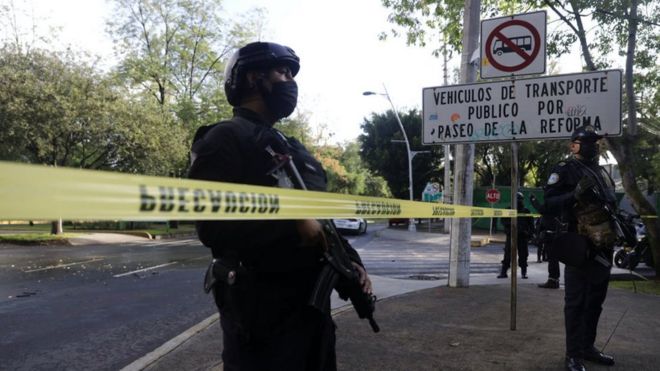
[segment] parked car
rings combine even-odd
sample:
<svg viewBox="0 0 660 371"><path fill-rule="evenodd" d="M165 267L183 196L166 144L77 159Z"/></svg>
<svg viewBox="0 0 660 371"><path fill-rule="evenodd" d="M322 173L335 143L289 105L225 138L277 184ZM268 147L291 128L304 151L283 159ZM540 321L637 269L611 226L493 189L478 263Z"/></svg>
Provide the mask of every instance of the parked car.
<svg viewBox="0 0 660 371"><path fill-rule="evenodd" d="M340 233L344 233L361 234L366 233L367 229L367 223L365 219L359 218L351 218L347 219L332 219L337 229Z"/></svg>
<svg viewBox="0 0 660 371"><path fill-rule="evenodd" d="M408 225L410 220L409 218L393 218L389 219L388 223L390 227L394 225L405 224L403 225Z"/></svg>

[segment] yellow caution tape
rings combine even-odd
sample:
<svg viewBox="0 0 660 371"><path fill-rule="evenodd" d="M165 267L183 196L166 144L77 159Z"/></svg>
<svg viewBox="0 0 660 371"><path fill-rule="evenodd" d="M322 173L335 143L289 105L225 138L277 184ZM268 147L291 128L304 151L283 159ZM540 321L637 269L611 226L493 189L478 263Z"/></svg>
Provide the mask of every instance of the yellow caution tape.
<svg viewBox="0 0 660 371"><path fill-rule="evenodd" d="M92 220L207 220L230 219L320 219L357 217L380 218L461 218L484 217L516 217L516 210L486 208L400 200L237 184L128 174L113 172L60 168L4 162L0 162L0 219L29 220L39 219Z"/></svg>

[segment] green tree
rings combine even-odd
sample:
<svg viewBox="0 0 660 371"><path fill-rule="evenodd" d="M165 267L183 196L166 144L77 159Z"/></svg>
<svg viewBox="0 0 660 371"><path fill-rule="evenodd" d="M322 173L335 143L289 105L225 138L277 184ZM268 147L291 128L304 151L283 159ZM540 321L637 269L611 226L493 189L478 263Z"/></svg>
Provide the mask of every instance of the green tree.
<svg viewBox="0 0 660 371"><path fill-rule="evenodd" d="M163 175L169 173L185 159L182 142L185 132L167 127L168 117L145 102L127 100L119 87L114 86L113 82L70 54L61 55L57 53L39 50L33 50L26 54L14 51L8 47L0 50L0 83L4 87L0 91L0 118L3 128L0 132L0 155L1 159L70 167L141 172Z"/></svg>
<svg viewBox="0 0 660 371"><path fill-rule="evenodd" d="M390 197L391 194L383 177L376 176L364 166L359 153L359 145L355 142L350 142L344 145L338 145L328 144L330 139L329 132L325 130L319 130L317 134L313 134L312 128L308 120L308 114L297 110L295 116L285 119L278 123L277 128L286 135L295 138L305 145L323 165L328 178L328 192L380 197Z"/></svg>
<svg viewBox="0 0 660 371"><path fill-rule="evenodd" d="M34 49L24 53L6 45L0 51L0 83L3 87L0 91L0 159L6 160L90 169L117 170L158 175L169 175L173 169L180 168L186 163L185 131L169 127L168 122L172 119L150 102L129 101L119 87L113 85L113 81L105 77L70 53L64 54ZM54 223L54 233L61 233L61 223Z"/></svg>
<svg viewBox="0 0 660 371"><path fill-rule="evenodd" d="M312 134L312 130L307 113L303 113L296 109L294 116L284 119L277 124L276 128L281 131L287 136L295 138L307 147L311 147L315 146L314 138Z"/></svg>
<svg viewBox="0 0 660 371"><path fill-rule="evenodd" d="M384 114L373 113L370 119L365 119L361 126L363 133L359 137L361 148L361 158L374 173L386 179L394 196L401 199L409 199L408 166L407 152L401 131L393 111L389 110ZM420 113L414 109L399 115L410 141L411 151L431 151L431 154L418 154L413 160L413 192L414 198L419 198L427 182L442 182L443 176L440 161L442 150L438 147L421 147L421 120Z"/></svg>
<svg viewBox="0 0 660 371"><path fill-rule="evenodd" d="M352 183L354 183L356 189L354 194L377 197L391 198L392 194L386 181L383 177L378 175L366 166L360 155L360 144L356 141L348 143L345 147L340 160L347 170Z"/></svg>
<svg viewBox="0 0 660 371"><path fill-rule="evenodd" d="M537 187L545 185L553 166L562 160L568 158L569 153L565 143L556 141L544 141L542 142L522 142L519 147L519 182L522 186ZM493 144L476 144L475 149L475 162L476 182L482 186L491 186L494 179L496 185L511 185L511 169L512 155L510 146Z"/></svg>
<svg viewBox="0 0 660 371"><path fill-rule="evenodd" d="M175 113L179 122L192 134L197 127L230 116L230 108L224 99L223 82L224 62L234 48L254 36L253 30L260 29L258 22L263 18L262 10L257 9L249 22L243 24L231 23L221 16L221 0L114 0L115 7L112 21L108 22L108 30L114 39L116 52L121 61L117 74L133 87L142 90L151 96L165 109Z"/></svg>
<svg viewBox="0 0 660 371"><path fill-rule="evenodd" d="M397 37L404 36L407 44L425 47L430 42L433 46L437 45L433 51L434 56L440 56L446 50L449 54L462 51L463 19L463 13L465 4L464 0L423 0L419 1L401 0L381 0L382 4L391 11L388 17L388 21L396 26L388 31L380 33L379 38L384 40L391 36ZM482 0L481 5L482 13L488 17L494 16L502 13L511 14L527 11L536 7L534 2L520 3L516 1ZM442 44L438 46L438 40L443 40Z"/></svg>

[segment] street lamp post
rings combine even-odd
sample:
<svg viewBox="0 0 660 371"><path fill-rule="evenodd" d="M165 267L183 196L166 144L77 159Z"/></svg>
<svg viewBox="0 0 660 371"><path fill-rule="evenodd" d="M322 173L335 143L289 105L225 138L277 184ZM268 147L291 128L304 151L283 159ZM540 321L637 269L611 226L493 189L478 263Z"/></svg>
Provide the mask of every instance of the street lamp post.
<svg viewBox="0 0 660 371"><path fill-rule="evenodd" d="M378 95L385 96L389 102L395 115L397 121L403 135L406 146L408 162L409 188L409 197L410 201L413 201L413 192L412 159L418 152L413 153L410 148L410 144L406 133L402 124L401 120L395 107L390 97L386 88L384 83L383 86L385 93L378 93L371 91L366 91L362 94L366 96L373 95ZM410 218L409 223L408 230L412 232L416 232L415 222L414 218Z"/></svg>

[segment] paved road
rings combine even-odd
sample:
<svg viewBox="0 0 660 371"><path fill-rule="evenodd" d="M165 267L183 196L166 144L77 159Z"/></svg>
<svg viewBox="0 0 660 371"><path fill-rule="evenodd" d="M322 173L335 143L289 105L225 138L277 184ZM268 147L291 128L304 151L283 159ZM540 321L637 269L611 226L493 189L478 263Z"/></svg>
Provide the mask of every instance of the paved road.
<svg viewBox="0 0 660 371"><path fill-rule="evenodd" d="M146 354L216 312L211 296L204 295L201 287L203 274L211 254L196 238L155 241L128 238L131 242L74 246L0 246L0 370L41 370L64 369L70 370L119 369ZM358 248L369 242L382 226L372 227L366 235L346 237Z"/></svg>
<svg viewBox="0 0 660 371"><path fill-rule="evenodd" d="M24 370L63 369L119 369L150 352L169 340L216 312L210 296L205 295L201 289L202 277L210 252L194 238L161 241L135 240L130 242L76 246L23 247L0 245L0 365L0 369ZM423 237L405 241L392 237L384 223L370 224L367 234L359 236L346 236L359 252L371 274L393 278L438 279L447 274L448 250L445 243L426 244ZM472 273L494 274L499 268L501 244L472 250ZM433 239L449 239L446 235L433 234Z"/></svg>
<svg viewBox="0 0 660 371"><path fill-rule="evenodd" d="M14 370L91 369L118 369L138 358L213 313L215 309L209 297L203 294L200 279L208 257L208 250L192 239L175 241L81 246L0 247L0 354L0 369Z"/></svg>
<svg viewBox="0 0 660 371"><path fill-rule="evenodd" d="M445 278L449 272L449 249L445 247L440 249L440 245L432 245L422 242L406 241L405 244L396 240L383 240L378 246L369 246L369 249L358 249L365 264L370 274L393 278L416 279L438 279ZM479 253L473 253L471 257L471 274L488 273L497 273L501 266L500 262L502 253L501 245L491 245L480 248ZM443 235L441 239L445 245L449 243L449 235Z"/></svg>
<svg viewBox="0 0 660 371"><path fill-rule="evenodd" d="M404 241L395 237L396 234L387 233L388 229L383 225L381 229L376 229L380 234L378 245L370 244L367 249L357 248L370 274L393 278L408 279L445 279L449 273L449 235L437 233L418 233L415 238L409 238ZM496 243L471 249L470 274L495 274L500 271L503 252L501 243ZM536 258L536 250L535 246L530 246L530 256L529 261ZM426 232L427 228L424 224L417 227L419 232ZM433 231L440 230L435 225ZM403 230L405 226L396 229Z"/></svg>

